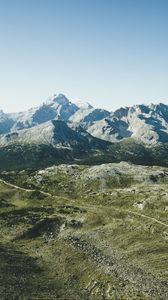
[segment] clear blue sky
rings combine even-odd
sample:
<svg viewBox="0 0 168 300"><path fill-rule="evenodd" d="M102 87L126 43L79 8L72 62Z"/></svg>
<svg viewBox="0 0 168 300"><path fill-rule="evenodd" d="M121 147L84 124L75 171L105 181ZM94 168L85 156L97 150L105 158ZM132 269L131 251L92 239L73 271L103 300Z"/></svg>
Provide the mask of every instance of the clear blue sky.
<svg viewBox="0 0 168 300"><path fill-rule="evenodd" d="M30 0L0 0L0 108L6 111L17 111L38 105L54 93L63 93L70 98L81 98L96 106L103 107L113 110L118 107L139 103L160 102L168 103L168 0L162 0Z"/></svg>

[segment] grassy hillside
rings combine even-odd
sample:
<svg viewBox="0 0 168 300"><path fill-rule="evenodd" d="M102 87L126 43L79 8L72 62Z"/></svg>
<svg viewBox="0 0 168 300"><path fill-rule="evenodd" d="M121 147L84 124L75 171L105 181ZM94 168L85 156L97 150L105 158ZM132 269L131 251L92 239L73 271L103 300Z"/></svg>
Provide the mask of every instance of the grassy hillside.
<svg viewBox="0 0 168 300"><path fill-rule="evenodd" d="M163 167L137 166L125 163L94 166L74 165L61 165L38 171L2 172L0 186L0 256L1 282L0 299L88 299L92 300L117 299L166 299L168 295L168 274L167 270L168 232L167 214L168 210L168 169Z"/></svg>
<svg viewBox="0 0 168 300"><path fill-rule="evenodd" d="M69 150L65 148L61 149L57 148L54 148L53 146L42 144L43 145L27 144L15 144L13 145L12 145L0 148L0 170L18 170L30 168L36 169L37 168L42 168L47 166L51 166L52 164L57 163L72 161L73 159L72 152Z"/></svg>
<svg viewBox="0 0 168 300"><path fill-rule="evenodd" d="M102 144L102 148L96 149L95 146L88 149L87 150L76 146L72 149L65 147L56 148L51 145L43 144L13 144L0 148L0 170L12 170L35 169L45 168L54 164L67 163L71 163L76 162L79 164L87 164L92 165L104 163L116 162L125 161L130 162L135 164L150 165L168 166L168 144L159 144L155 146L151 147L146 147L143 143L139 143L132 139L128 139L119 143L116 143L109 145Z"/></svg>

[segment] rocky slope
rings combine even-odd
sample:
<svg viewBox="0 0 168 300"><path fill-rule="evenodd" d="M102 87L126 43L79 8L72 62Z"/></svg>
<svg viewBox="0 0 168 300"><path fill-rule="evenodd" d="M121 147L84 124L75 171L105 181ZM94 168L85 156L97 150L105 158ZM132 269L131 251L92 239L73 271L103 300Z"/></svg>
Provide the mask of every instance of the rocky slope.
<svg viewBox="0 0 168 300"><path fill-rule="evenodd" d="M159 142L168 142L168 106L161 103L157 105L152 104L150 105L136 105L132 107L121 108L117 110L108 117L88 125L87 130L94 136L110 141L115 142L119 140L131 137L135 139L143 142L149 145L157 144Z"/></svg>
<svg viewBox="0 0 168 300"><path fill-rule="evenodd" d="M12 114L6 114L0 110L0 168L4 169L5 165L12 168L21 167L27 166L38 168L42 166L49 166L52 164L62 162L63 160L68 161L78 159L84 163L92 163L130 161L134 163L147 164L168 165L167 153L168 145L168 106L163 104L153 105L136 105L132 107L121 108L113 112L109 112L103 109L93 108L88 102L84 103L78 99L72 102L66 98L63 94L58 94L50 98L39 107L30 109L29 111ZM46 159L45 151L50 152L50 160ZM42 165L40 161L43 161Z"/></svg>
<svg viewBox="0 0 168 300"><path fill-rule="evenodd" d="M91 150L91 146L98 149L104 146L108 145L108 143L92 136L86 131L81 127L73 127L70 123L71 127L67 125L64 121L58 120L52 120L33 127L28 129L24 129L13 132L6 134L0 135L0 146L2 147L15 144L42 144L51 145L54 147L66 147L72 149L75 147L81 147L81 150L87 148Z"/></svg>
<svg viewBox="0 0 168 300"><path fill-rule="evenodd" d="M74 124L82 126L86 130L95 137L112 142L116 142L130 137L150 145L156 144L160 142L168 142L168 106L161 103L157 105L152 104L150 105L137 105L130 107L121 108L112 113L104 109L94 108L89 104L85 103L78 99L73 101L74 103L69 100L61 93L50 98L39 107L31 109L25 112L10 114L6 114L0 111L0 134L3 134L11 132L15 132L22 129L34 127L35 126L52 120L56 120L60 119L67 122L68 121Z"/></svg>
<svg viewBox="0 0 168 300"><path fill-rule="evenodd" d="M80 108L75 105L75 104L70 102L64 95L60 94L58 95L54 95L54 96L50 98L40 106L29 110L28 111L14 114L8 114L8 117L12 119L13 123L10 129L12 131L14 131L26 128L30 128L37 125L51 120L60 118L63 120L68 120L72 114L73 114ZM10 130L6 129L6 133Z"/></svg>
<svg viewBox="0 0 168 300"><path fill-rule="evenodd" d="M1 284L0 299L64 299L107 300L119 299L126 300L165 300L168 296L168 275L167 271L168 229L167 219L168 205L168 168L158 167L137 166L123 162L119 164L105 164L97 166L87 166L74 164L68 165L63 164L38 171L0 172L0 278Z"/></svg>

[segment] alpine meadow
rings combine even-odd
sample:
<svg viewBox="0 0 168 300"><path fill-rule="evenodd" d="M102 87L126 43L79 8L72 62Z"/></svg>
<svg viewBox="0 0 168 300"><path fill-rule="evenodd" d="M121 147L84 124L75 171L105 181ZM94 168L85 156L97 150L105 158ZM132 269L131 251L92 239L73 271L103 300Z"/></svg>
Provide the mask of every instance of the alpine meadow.
<svg viewBox="0 0 168 300"><path fill-rule="evenodd" d="M0 55L1 60L0 76L1 80L0 95L0 300L168 300L168 83L168 2L164 0L68 0L29 0L0 0L0 36L1 40Z"/></svg>

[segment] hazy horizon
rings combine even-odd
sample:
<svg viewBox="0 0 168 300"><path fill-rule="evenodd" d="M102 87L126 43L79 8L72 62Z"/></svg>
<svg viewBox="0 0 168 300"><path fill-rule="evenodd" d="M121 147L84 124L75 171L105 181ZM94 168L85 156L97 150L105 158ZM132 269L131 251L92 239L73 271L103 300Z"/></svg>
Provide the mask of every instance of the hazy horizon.
<svg viewBox="0 0 168 300"><path fill-rule="evenodd" d="M112 111L122 106L129 106L142 103L149 104L162 102L168 105L168 61L167 57L168 49L168 2L164 0L141 0L137 1L129 0L77 0L50 0L46 1L42 0L31 1L21 0L10 0L4 1L0 0L0 30L1 44L0 53L1 61L0 76L1 80L0 99L0 109L6 112L12 112L23 111L39 105L55 93L63 93L70 99L79 98L90 103L96 107L101 107Z"/></svg>

